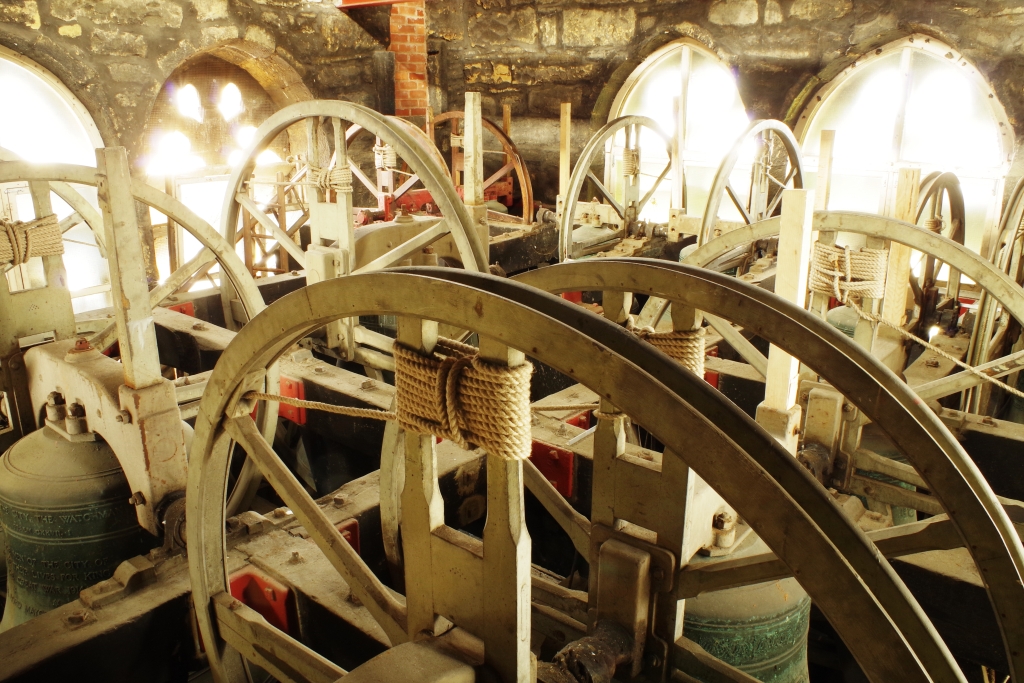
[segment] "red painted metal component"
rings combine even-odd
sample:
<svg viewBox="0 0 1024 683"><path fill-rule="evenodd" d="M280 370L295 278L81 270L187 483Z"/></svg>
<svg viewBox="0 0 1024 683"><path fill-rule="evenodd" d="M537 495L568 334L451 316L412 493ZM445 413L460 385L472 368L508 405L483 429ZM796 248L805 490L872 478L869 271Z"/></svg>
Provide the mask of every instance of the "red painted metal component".
<svg viewBox="0 0 1024 683"><path fill-rule="evenodd" d="M337 530L341 533L342 536L356 552L358 555L360 552L360 537L359 524L357 519L351 518L336 525Z"/></svg>
<svg viewBox="0 0 1024 683"><path fill-rule="evenodd" d="M555 488L563 497L568 498L572 495L573 489L574 455L573 451L562 448L536 440L532 444L530 459L541 473Z"/></svg>
<svg viewBox="0 0 1024 683"><path fill-rule="evenodd" d="M174 311L193 317L195 317L195 311L193 302L184 302L184 303L168 306L167 309Z"/></svg>
<svg viewBox="0 0 1024 683"><path fill-rule="evenodd" d="M245 567L229 577L230 594L260 614L273 626L290 635L293 622L289 615L295 611L290 605L291 590L279 582L251 567Z"/></svg>
<svg viewBox="0 0 1024 683"><path fill-rule="evenodd" d="M564 299L573 303L582 304L582 292L563 292L560 296Z"/></svg>
<svg viewBox="0 0 1024 683"><path fill-rule="evenodd" d="M408 190L394 200L394 206L401 207L408 213L433 213L436 209L436 205L428 190L422 189Z"/></svg>
<svg viewBox="0 0 1024 683"><path fill-rule="evenodd" d="M566 423L585 430L590 428L591 424L591 412L588 410L566 419L563 421Z"/></svg>
<svg viewBox="0 0 1024 683"><path fill-rule="evenodd" d="M280 395L284 397L304 399L304 385L302 381L282 375L280 379ZM292 406L281 403L279 406L279 416L289 420L299 425L306 425L306 409Z"/></svg>
<svg viewBox="0 0 1024 683"><path fill-rule="evenodd" d="M705 381L713 387L717 389L719 388L719 373L707 371L704 374ZM716 346L706 352L706 356L718 357L718 347Z"/></svg>

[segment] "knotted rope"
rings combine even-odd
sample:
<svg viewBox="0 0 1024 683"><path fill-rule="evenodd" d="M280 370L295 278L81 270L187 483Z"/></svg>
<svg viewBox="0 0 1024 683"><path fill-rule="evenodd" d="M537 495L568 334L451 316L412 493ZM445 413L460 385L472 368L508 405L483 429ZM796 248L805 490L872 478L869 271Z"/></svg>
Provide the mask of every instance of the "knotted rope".
<svg viewBox="0 0 1024 683"><path fill-rule="evenodd" d="M375 168L380 169L390 169L397 168L397 154L395 148L388 144L373 146L375 164Z"/></svg>
<svg viewBox="0 0 1024 683"><path fill-rule="evenodd" d="M880 298L884 297L888 255L888 251L883 249L869 249L865 248L854 251L848 247L838 247L815 242L813 250L809 286L812 291L837 298L844 303L849 293L870 298Z"/></svg>
<svg viewBox="0 0 1024 683"><path fill-rule="evenodd" d="M648 328L635 330L637 336L680 363L684 367L700 377L704 375L705 348L706 328L700 327L694 330L683 331L679 330L659 333Z"/></svg>
<svg viewBox="0 0 1024 683"><path fill-rule="evenodd" d="M309 168L309 178L312 183L322 191L326 193L330 190L337 192L351 192L353 188L352 182L353 176L352 172L350 168L322 168L311 166Z"/></svg>
<svg viewBox="0 0 1024 683"><path fill-rule="evenodd" d="M651 326L642 327L635 326L635 317L631 315L627 317L626 326L628 330L678 362L685 368L703 378L704 373L706 328L701 327L691 330L675 330L667 332L655 332Z"/></svg>
<svg viewBox="0 0 1024 683"><path fill-rule="evenodd" d="M490 363L480 359L476 348L446 339L439 339L433 354L425 355L396 343L393 350L396 366L396 393L398 420L405 429L419 433L438 435L464 447L472 445L484 448L488 454L504 460L523 460L529 457L531 450L530 380L533 368L528 362L514 367Z"/></svg>
<svg viewBox="0 0 1024 683"><path fill-rule="evenodd" d="M34 256L58 256L64 254L64 247L58 219L52 214L29 222L11 222L0 220L0 225L3 229L0 233L0 263L9 263L15 266L25 263Z"/></svg>
<svg viewBox="0 0 1024 683"><path fill-rule="evenodd" d="M480 360L476 347L441 338L432 354L424 354L395 343L394 348L397 412L341 406L251 391L243 395L246 399L275 401L287 405L361 418L399 421L402 427L411 432L437 435L463 447L480 446L489 454L504 460L524 460L530 457L532 440L531 431L530 380L534 367L528 362L513 368Z"/></svg>
<svg viewBox="0 0 1024 683"><path fill-rule="evenodd" d="M903 338L919 344L985 382L989 382L1018 397L1024 398L1023 392L967 364L940 348L876 314L863 310L850 294L857 294L871 298L881 298L884 294L887 263L887 251L864 249L852 252L849 247L842 248L816 243L811 265L810 286L812 291L834 297L843 304L852 308L861 319L893 329Z"/></svg>

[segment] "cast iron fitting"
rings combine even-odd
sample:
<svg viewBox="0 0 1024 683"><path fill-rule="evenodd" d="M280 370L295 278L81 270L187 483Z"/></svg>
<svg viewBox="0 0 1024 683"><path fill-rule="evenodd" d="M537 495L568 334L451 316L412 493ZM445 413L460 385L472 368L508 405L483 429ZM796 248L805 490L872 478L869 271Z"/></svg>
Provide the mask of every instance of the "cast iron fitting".
<svg viewBox="0 0 1024 683"><path fill-rule="evenodd" d="M53 422L63 421L66 416L66 408L64 396L58 392L50 392L47 397L46 410L46 420Z"/></svg>
<svg viewBox="0 0 1024 683"><path fill-rule="evenodd" d="M69 435L77 435L87 433L88 429L85 416L85 411L84 406L76 402L67 406L64 420L65 430Z"/></svg>
<svg viewBox="0 0 1024 683"><path fill-rule="evenodd" d="M610 621L599 621L590 634L569 644L555 655L553 663L565 670L579 683L611 683L618 666L632 661L633 638L621 625Z"/></svg>

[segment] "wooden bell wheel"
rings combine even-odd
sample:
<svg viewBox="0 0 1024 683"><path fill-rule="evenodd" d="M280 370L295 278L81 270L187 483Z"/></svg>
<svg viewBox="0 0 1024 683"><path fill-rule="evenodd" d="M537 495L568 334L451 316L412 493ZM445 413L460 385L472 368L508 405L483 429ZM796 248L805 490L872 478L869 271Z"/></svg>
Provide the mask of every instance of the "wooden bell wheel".
<svg viewBox="0 0 1024 683"><path fill-rule="evenodd" d="M644 116L630 115L610 121L589 139L573 167L565 197L562 202L559 230L559 260L564 261L609 249L624 238L631 236L653 236L653 227L640 219L645 208L671 172L674 161L671 141L654 120ZM664 145L668 161L657 176L645 173L641 146L645 140ZM584 225L578 223L578 203L590 200L582 195L589 186L599 195L599 203L607 206L607 213L600 207L593 207ZM641 177L649 175L655 179L641 196ZM603 179L598 178L593 169L598 162L603 163Z"/></svg>
<svg viewBox="0 0 1024 683"><path fill-rule="evenodd" d="M963 195L958 178L951 172L934 172L923 178L919 191L919 200L916 222L926 228L959 244L965 244L966 213ZM932 318L937 310L945 303L958 301L960 288L960 273L950 268L948 276L944 302L937 301L935 291L938 275L944 263L926 254L920 276L911 279L911 285L914 291L916 303L921 309L920 319L924 322Z"/></svg>
<svg viewBox="0 0 1024 683"><path fill-rule="evenodd" d="M483 117L482 125L500 144L501 150L484 150L484 155L502 155L504 163L500 167L484 180L485 197L490 193L496 197L507 196L511 207L513 188L511 181L513 171L518 184L522 207L521 215L513 216L492 212L491 217L504 221L510 220L526 225L533 224L533 191L531 179L523 158L513 141L497 124ZM441 124L450 123L450 136L456 141L462 134L461 126L466 114L461 111L450 111L434 117L431 122L431 127L435 128ZM462 186L462 174L464 169L462 147L452 143L449 167L453 183L458 187ZM433 139L433 135L428 130L428 137Z"/></svg>
<svg viewBox="0 0 1024 683"><path fill-rule="evenodd" d="M726 196L739 213L744 224L752 224L775 215L782 197L782 190L788 187L803 188L803 172L799 144L788 126L777 120L757 120L752 123L737 140L719 166L710 189L697 242L701 246L714 238L714 229L719 219L720 206ZM751 140L755 143L756 148L751 170L750 184L745 198L733 187L732 177L742 154Z"/></svg>
<svg viewBox="0 0 1024 683"><path fill-rule="evenodd" d="M424 134L408 122L381 114L357 104L333 100L301 102L278 111L261 125L245 155L246 160L232 173L222 215L221 230L231 242L244 227L243 212L265 228L306 272L307 282L380 270L407 260L417 265L436 263L439 258L474 271L487 267L485 243L448 178L443 159ZM309 218L311 244L304 252L295 239L295 232L279 218L264 212L249 194L260 181L254 176L259 156L280 134L296 124L306 127L308 151L295 182L305 182L305 213ZM348 151L348 141L360 130L374 137L374 162L378 177L389 176L399 167L407 169L405 182L398 188L387 187L391 199L420 184L436 204L436 214L396 216L395 220L375 222L355 230L352 184L357 181L372 189L375 185ZM344 361L356 362L375 371L392 369L394 363L387 354L392 339L360 325L357 319L350 318L327 328L323 350ZM321 134L330 130L330 140Z"/></svg>
<svg viewBox="0 0 1024 683"><path fill-rule="evenodd" d="M180 267L150 293L150 304L155 309L177 292L188 289L198 278L205 277L211 265L219 263L223 285L240 303L247 316L254 316L266 307L258 288L232 247L216 230L177 199L134 178L131 182L131 192L135 200L168 216L196 238L204 247L196 256ZM75 209L77 214L90 225L97 237L97 244L102 245L104 232L102 220L88 202L67 183L89 186L99 186L100 179L95 168L63 164L31 164L21 161L0 162L0 183L21 181L50 183L52 189ZM233 513L246 507L255 494L259 481L250 465L246 463L233 481L228 508ZM273 440L277 423L277 406L261 407L258 417L261 433L268 440ZM107 349L117 340L116 324L112 323L90 338L90 344L96 349ZM272 380L276 377L276 366L272 366L268 375Z"/></svg>
<svg viewBox="0 0 1024 683"><path fill-rule="evenodd" d="M215 680L244 681L247 660L289 680L331 681L345 673L325 658L271 625L229 595L226 578L224 492L231 439L242 445L394 647L435 629L438 615L483 642L484 661L505 681L530 678L530 546L523 519L524 461L488 461L488 517L482 541L458 533L439 519L432 437L407 440L401 529L406 558L405 597L387 588L351 548L253 427L247 391L262 386L264 369L300 337L336 318L370 313L400 315L400 338L406 345L426 344L433 321L479 332L483 356L515 363L517 348L575 378L603 397L604 435L613 438L623 414L634 417L667 447L661 477L670 477L668 463L686 462L748 522L829 618L872 681L963 681L944 645L884 559L830 501L825 491L773 439L703 382L612 323L560 299L512 281L451 269L403 269L324 281L285 296L248 324L228 347L214 371L197 420L188 491L188 546L194 605ZM774 304L764 293L687 269L645 265L643 290L675 298L680 271L689 274L683 299L699 307L708 296L728 289L735 297L718 296L724 313L765 329L780 324L778 337L806 342L817 335L820 360L846 359L836 371L837 387L861 398L861 408L894 430L893 438L915 449L921 464L934 460L934 490L942 495L987 569L988 585L1012 653L1019 637L1021 543L984 482L975 479L953 439L877 364L802 311L785 310L772 317L751 303ZM635 289L638 263L574 264L569 289ZM671 563L650 583L659 600L673 600L679 566ZM676 666L677 657L644 657L642 667ZM548 269L569 276L563 267L539 270L525 279L544 286ZM600 524L575 523L590 534L601 532Z"/></svg>

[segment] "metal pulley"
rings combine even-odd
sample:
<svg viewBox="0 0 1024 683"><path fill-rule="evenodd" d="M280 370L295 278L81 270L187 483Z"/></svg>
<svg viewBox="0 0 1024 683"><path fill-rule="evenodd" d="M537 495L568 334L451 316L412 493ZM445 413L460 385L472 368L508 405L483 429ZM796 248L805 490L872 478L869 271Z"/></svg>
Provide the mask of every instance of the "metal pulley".
<svg viewBox="0 0 1024 683"><path fill-rule="evenodd" d="M124 474L111 448L102 439L71 441L47 427L31 433L14 444L0 459L0 523L6 533L8 566L7 602L0 631L4 631L63 604L76 600L81 590L109 578L122 561L147 551L156 541L138 525L135 511L129 500L132 494Z"/></svg>

